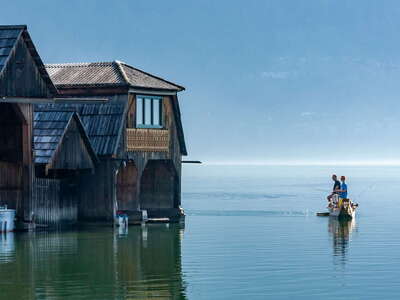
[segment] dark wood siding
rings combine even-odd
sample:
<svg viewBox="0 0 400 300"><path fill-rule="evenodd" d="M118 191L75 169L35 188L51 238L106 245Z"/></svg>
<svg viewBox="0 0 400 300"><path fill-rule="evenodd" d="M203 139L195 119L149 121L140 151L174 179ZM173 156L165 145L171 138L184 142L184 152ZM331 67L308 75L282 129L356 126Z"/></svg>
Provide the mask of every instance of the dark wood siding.
<svg viewBox="0 0 400 300"><path fill-rule="evenodd" d="M53 160L48 166L49 169L64 170L76 170L93 169L94 165L92 159L90 155L80 132L77 125L76 121L73 117L70 123L62 139L62 140L54 154Z"/></svg>
<svg viewBox="0 0 400 300"><path fill-rule="evenodd" d="M34 97L51 97L46 83L43 79L23 39L21 37L18 41L14 50L10 54L9 61L0 77L0 96Z"/></svg>
<svg viewBox="0 0 400 300"><path fill-rule="evenodd" d="M178 138L176 121L174 116L173 107L173 98L168 96L163 96L163 124L165 129L169 130L170 136L169 152L157 152L143 151L127 152L128 159L134 161L139 173L140 180L143 181L142 177L146 167L151 161L155 160L170 161L174 169L173 172L176 175L173 181L174 196L175 198L173 201L174 205L170 208L181 205L181 155L179 139ZM129 103L131 118L134 118L136 106L135 101L135 95L130 95L129 99L130 103ZM139 201L142 202L142 197L146 198L146 202L150 201L149 199L150 195L144 196L142 195L142 191L140 191ZM162 199L157 199L156 195L160 195L159 193L155 193L152 197L155 202L162 202ZM145 203L145 207L149 207L149 205ZM126 143L126 136L124 136L124 140ZM158 175L161 175L162 171L160 171ZM146 186L149 183L145 183ZM130 122L134 122L134 120Z"/></svg>
<svg viewBox="0 0 400 300"><path fill-rule="evenodd" d="M78 211L77 180L73 178L63 179L39 178L35 177L33 181L33 192L32 198L33 202L32 209L35 219L38 224L58 225L69 224L77 222Z"/></svg>
<svg viewBox="0 0 400 300"><path fill-rule="evenodd" d="M82 176L79 182L79 220L96 221L113 221L114 219L116 195L116 164L113 160L107 159L109 160L104 160L99 163L95 170L95 174L87 174Z"/></svg>
<svg viewBox="0 0 400 300"><path fill-rule="evenodd" d="M150 160L147 164L142 175L140 188L141 192L140 199L140 205L141 209L149 210L150 216L153 210L168 209L177 208L177 186L178 180L173 166L170 160Z"/></svg>
<svg viewBox="0 0 400 300"><path fill-rule="evenodd" d="M32 192L33 164L33 147L32 143L33 137L33 104L18 104L18 107L23 116L25 120L22 124L22 140L23 152L22 173L22 177L23 193L22 200L19 212L20 216L26 219L30 216L32 203Z"/></svg>
<svg viewBox="0 0 400 300"><path fill-rule="evenodd" d="M138 200L137 202L138 194L138 172L136 167L133 162L129 162L125 165L122 165L118 171L117 178L117 196L118 210L138 210Z"/></svg>

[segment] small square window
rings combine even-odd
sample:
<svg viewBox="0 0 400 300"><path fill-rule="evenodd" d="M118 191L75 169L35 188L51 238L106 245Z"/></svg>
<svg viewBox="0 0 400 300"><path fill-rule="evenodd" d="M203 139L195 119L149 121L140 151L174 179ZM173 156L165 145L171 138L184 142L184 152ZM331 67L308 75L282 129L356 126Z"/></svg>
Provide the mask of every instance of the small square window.
<svg viewBox="0 0 400 300"><path fill-rule="evenodd" d="M137 96L136 101L136 124L137 128L162 128L162 98L153 96Z"/></svg>

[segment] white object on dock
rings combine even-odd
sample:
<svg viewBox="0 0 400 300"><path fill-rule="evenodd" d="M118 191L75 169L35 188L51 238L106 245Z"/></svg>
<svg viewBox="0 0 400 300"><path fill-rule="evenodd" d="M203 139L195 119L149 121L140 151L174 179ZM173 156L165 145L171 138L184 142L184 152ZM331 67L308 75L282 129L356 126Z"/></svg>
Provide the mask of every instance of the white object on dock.
<svg viewBox="0 0 400 300"><path fill-rule="evenodd" d="M119 215L117 216L118 222L119 227L128 227L128 222L129 224L128 217L128 216L124 214L125 215Z"/></svg>
<svg viewBox="0 0 400 300"><path fill-rule="evenodd" d="M0 208L0 232L7 232L14 231L15 227L15 210L11 209L7 209L7 207L3 208Z"/></svg>

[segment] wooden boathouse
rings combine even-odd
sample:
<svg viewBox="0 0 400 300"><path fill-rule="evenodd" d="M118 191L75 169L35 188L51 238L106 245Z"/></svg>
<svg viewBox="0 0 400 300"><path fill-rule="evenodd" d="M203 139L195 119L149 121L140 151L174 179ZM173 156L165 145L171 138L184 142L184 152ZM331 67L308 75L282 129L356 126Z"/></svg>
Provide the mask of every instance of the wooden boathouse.
<svg viewBox="0 0 400 300"><path fill-rule="evenodd" d="M131 221L140 221L145 210L149 217L177 219L181 218L181 157L187 154L179 109L178 92L183 91L183 87L120 62L43 65L25 26L0 26L0 203L16 209L19 218L48 225L71 224L80 221L100 221L113 222L117 210L128 212Z"/></svg>
<svg viewBox="0 0 400 300"><path fill-rule="evenodd" d="M50 78L34 46L25 26L0 26L0 156L0 204L6 204L11 208L16 209L19 217L25 219L29 219L32 211L32 192L34 177L33 142L33 99L50 99L57 95L57 91Z"/></svg>
<svg viewBox="0 0 400 300"><path fill-rule="evenodd" d="M108 62L46 65L46 69L62 97L104 97L109 99L107 105L119 112L111 123L108 116L97 115L98 126L84 116L82 117L100 160L99 166L95 175L87 175L81 186L82 203L89 205L84 210L86 219L112 219L115 210L123 210L128 212L132 220L139 220L143 210L147 211L148 217L157 217L178 218L181 213L181 157L187 154L181 120L178 98L178 92L183 91L183 87L118 61ZM102 132L93 133L94 127L105 128Z"/></svg>

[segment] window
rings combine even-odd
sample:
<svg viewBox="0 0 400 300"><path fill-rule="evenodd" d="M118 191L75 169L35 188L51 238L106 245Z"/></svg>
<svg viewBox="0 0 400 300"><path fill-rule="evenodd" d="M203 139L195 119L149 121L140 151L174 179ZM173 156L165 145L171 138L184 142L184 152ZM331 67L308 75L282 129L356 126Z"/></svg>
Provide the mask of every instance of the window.
<svg viewBox="0 0 400 300"><path fill-rule="evenodd" d="M137 128L162 128L162 98L154 96L137 96L136 100L136 124Z"/></svg>

